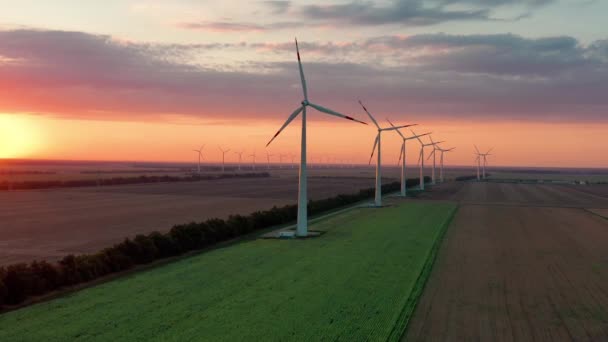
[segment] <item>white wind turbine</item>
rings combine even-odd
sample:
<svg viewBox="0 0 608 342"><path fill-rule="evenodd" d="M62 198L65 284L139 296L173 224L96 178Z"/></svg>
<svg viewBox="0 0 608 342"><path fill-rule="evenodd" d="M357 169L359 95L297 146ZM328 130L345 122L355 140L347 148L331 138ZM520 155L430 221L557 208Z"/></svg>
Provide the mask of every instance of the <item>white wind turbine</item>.
<svg viewBox="0 0 608 342"><path fill-rule="evenodd" d="M426 144L418 137L417 139L419 142L421 146L418 162L420 166L420 180L419 178L420 184L420 190L424 190L425 189L424 184L425 186L424 177L424 148L427 146L432 146L437 144L441 142L435 143ZM415 135L417 134L414 131L410 129L411 133Z"/></svg>
<svg viewBox="0 0 608 342"><path fill-rule="evenodd" d="M477 147L474 144L475 150L476 148L477 156L476 161L478 162L477 173L477 179L479 180L480 178L479 171L481 160L481 158L483 158L482 171L482 179L486 179L486 171L487 157L493 149L494 148L490 148L486 153L480 153Z"/></svg>
<svg viewBox="0 0 608 342"><path fill-rule="evenodd" d="M219 149L222 153L222 172L225 172L225 154L229 152L230 150L231 149L223 150L219 145L218 147Z"/></svg>
<svg viewBox="0 0 608 342"><path fill-rule="evenodd" d="M244 152L244 150L242 150L240 151L233 152L238 155L238 171L241 171L242 156Z"/></svg>
<svg viewBox="0 0 608 342"><path fill-rule="evenodd" d="M283 168L283 158L288 156L284 154L279 154L279 166L280 164L279 168Z"/></svg>
<svg viewBox="0 0 608 342"><path fill-rule="evenodd" d="M429 136L430 139L433 144L433 150L427 159L427 160L430 159L431 155L433 158L433 164L432 171L431 184L434 185L436 184L436 151L440 150L439 146L437 145L440 143L434 143L432 138L433 137Z"/></svg>
<svg viewBox="0 0 608 342"><path fill-rule="evenodd" d="M406 174L406 141L409 140L414 139L431 134L430 132L425 134L410 136L412 137L405 137L399 129L394 130L400 135L403 140L401 147L400 157L398 163L401 163L401 196L406 198L406 181L407 183ZM395 127L391 121L387 119L387 120L392 127Z"/></svg>
<svg viewBox="0 0 608 342"><path fill-rule="evenodd" d="M477 145L474 145L476 152L477 153L475 153L477 157L476 156L477 168L477 180L480 181L481 177L480 179L481 158L481 154L476 146Z"/></svg>
<svg viewBox="0 0 608 342"><path fill-rule="evenodd" d="M198 156L198 173L200 177L201 171L201 165L202 151L205 145L203 145L199 148L201 149L195 150L197 149L193 150L193 151L197 152Z"/></svg>
<svg viewBox="0 0 608 342"><path fill-rule="evenodd" d="M453 151L456 148L443 149L439 148L438 150L440 151L440 183L443 183L444 181L444 171L443 173L444 167L444 153Z"/></svg>
<svg viewBox="0 0 608 342"><path fill-rule="evenodd" d="M271 162L270 158L275 155L268 153L270 152L266 151L267 161L267 169L270 170L270 162Z"/></svg>
<svg viewBox="0 0 608 342"><path fill-rule="evenodd" d="M299 70L301 80L304 99L302 100L301 105L289 116L287 120L268 143L267 146L279 135L282 130L286 127L301 113L302 115L301 138L301 145L299 179L298 204L297 223L296 235L304 237L308 235L307 218L307 163L306 158L307 154L306 149L306 108L311 107L323 113L366 124L365 123L316 104L309 102L307 88L301 61L297 40L295 40L296 49L297 53Z"/></svg>
<svg viewBox="0 0 608 342"><path fill-rule="evenodd" d="M381 133L384 131L389 131L412 126L417 124L404 125L400 126L394 126L385 128L381 128L375 119L372 115L363 104L359 99L360 104L371 120L377 128L377 134L375 140L373 149L371 154L369 164L374 154L377 149L376 177L375 192L375 200L374 202L375 206L379 207L382 205L381 180L382 167L381 164Z"/></svg>
<svg viewBox="0 0 608 342"><path fill-rule="evenodd" d="M256 166L256 152L254 149L254 152L250 155L248 156L252 157L252 170L254 170L255 172Z"/></svg>
<svg viewBox="0 0 608 342"><path fill-rule="evenodd" d="M295 163L294 161L296 156L294 155L296 154L291 154L289 155L291 159L291 167L292 169L295 168Z"/></svg>

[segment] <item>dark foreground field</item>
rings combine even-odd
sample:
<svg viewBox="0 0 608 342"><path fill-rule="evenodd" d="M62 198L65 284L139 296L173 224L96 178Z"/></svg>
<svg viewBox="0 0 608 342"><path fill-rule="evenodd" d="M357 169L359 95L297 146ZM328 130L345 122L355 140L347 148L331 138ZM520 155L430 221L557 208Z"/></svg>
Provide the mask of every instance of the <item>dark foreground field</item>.
<svg viewBox="0 0 608 342"><path fill-rule="evenodd" d="M347 211L314 224L310 228L327 232L322 237L304 240L256 239L221 248L110 282L61 298L0 315L0 341L322 341L383 341L400 339L434 256L434 251L456 208L453 203L400 203L381 209L360 208Z"/></svg>
<svg viewBox="0 0 608 342"><path fill-rule="evenodd" d="M154 231L167 231L175 224L206 220L213 217L224 218L231 214L248 214L255 211L288 204L295 204L297 196L297 178L291 176L255 179L224 179L220 180L182 183L166 183L84 188L31 191L0 192L0 250L0 265L44 259L52 261L71 253L76 254L94 252L136 234ZM352 177L311 178L309 182L309 197L315 199L327 198L339 194L356 192L360 189L373 187L373 179Z"/></svg>
<svg viewBox="0 0 608 342"><path fill-rule="evenodd" d="M608 340L608 220L585 209L592 208L599 213L607 211L608 201L602 189L567 186L480 183L448 184L420 197L458 200L461 206L448 231L434 268L404 338L409 341L445 340L530 341Z"/></svg>

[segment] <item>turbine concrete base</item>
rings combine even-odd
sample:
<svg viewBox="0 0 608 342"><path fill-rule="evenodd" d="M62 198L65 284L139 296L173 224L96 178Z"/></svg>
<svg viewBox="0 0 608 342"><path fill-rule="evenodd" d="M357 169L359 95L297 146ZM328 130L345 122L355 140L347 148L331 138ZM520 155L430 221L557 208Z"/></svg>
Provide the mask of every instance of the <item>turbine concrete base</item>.
<svg viewBox="0 0 608 342"><path fill-rule="evenodd" d="M319 237L326 233L324 231L319 231L309 230L308 235L304 237L298 236L295 233L295 229L282 229L263 234L258 238L265 239L291 240L298 239L306 239Z"/></svg>

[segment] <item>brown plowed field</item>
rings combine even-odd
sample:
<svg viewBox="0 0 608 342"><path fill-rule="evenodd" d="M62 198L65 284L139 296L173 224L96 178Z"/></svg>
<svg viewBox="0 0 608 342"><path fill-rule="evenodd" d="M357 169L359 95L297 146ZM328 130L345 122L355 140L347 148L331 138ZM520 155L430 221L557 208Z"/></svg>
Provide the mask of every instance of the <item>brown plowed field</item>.
<svg viewBox="0 0 608 342"><path fill-rule="evenodd" d="M404 337L408 341L476 341L562 341L581 340L608 341L608 221L582 208L590 207L606 213L608 201L589 193L567 186L491 183L467 183L460 186L449 185L456 193L446 196L446 190L428 193L425 198L450 199L460 201L460 208L445 237L435 265Z"/></svg>
<svg viewBox="0 0 608 342"><path fill-rule="evenodd" d="M245 178L195 182L145 184L94 188L62 189L35 191L0 192L0 265L31 261L35 259L55 260L67 254L93 252L139 233L147 233L155 230L167 231L175 224L199 221L214 217L224 218L231 214L248 214L255 211L296 202L298 181L293 177L273 177L252 179ZM309 198L320 199L343 193L353 193L360 189L373 187L373 179L347 177L349 178L313 178L309 179Z"/></svg>

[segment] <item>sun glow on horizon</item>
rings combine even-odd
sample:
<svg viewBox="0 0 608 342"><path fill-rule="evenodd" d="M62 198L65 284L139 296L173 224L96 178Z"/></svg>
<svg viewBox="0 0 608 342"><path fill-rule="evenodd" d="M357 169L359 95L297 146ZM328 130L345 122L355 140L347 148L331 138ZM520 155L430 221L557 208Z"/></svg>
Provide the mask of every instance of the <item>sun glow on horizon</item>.
<svg viewBox="0 0 608 342"><path fill-rule="evenodd" d="M0 158L17 158L28 157L38 150L42 144L40 131L35 123L30 118L25 115L17 114L6 114L2 113L0 116Z"/></svg>

